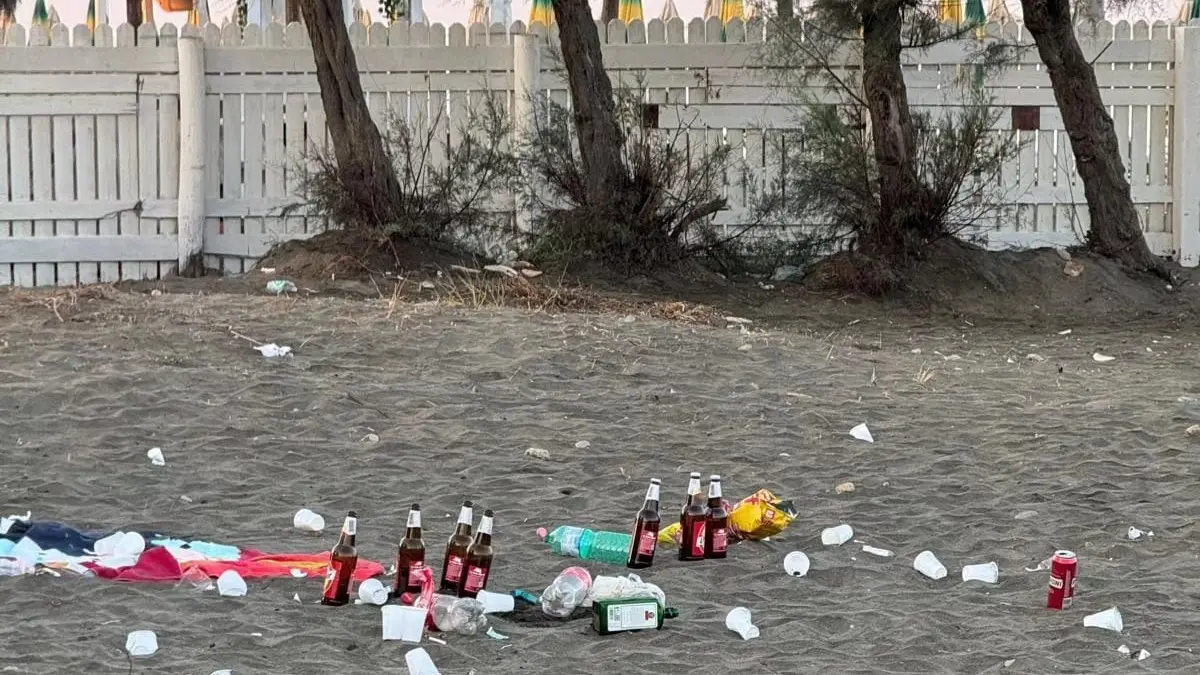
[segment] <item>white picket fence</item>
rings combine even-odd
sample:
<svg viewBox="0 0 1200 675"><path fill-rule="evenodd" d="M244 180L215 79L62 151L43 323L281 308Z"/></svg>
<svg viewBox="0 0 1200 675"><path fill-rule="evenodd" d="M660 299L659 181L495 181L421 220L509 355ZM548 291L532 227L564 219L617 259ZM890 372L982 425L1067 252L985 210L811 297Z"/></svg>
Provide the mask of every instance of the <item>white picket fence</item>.
<svg viewBox="0 0 1200 675"><path fill-rule="evenodd" d="M327 221L301 206L296 171L304 147L326 147L326 131L311 49L301 25L186 28L96 28L10 29L0 47L0 285L60 285L161 277L197 251L209 267L237 273L247 270L274 243L323 231ZM600 25L606 63L617 85L643 87L647 102L659 105L659 127L684 129L688 144L730 143L754 169L728 178L731 210L719 218L733 223L743 216L753 184L784 170L771 152L772 135L796 126L796 109L782 98L772 71L763 65L764 24L698 20ZM1192 267L1200 262L1200 54L1200 26L1119 23L1080 38L1113 117L1150 248ZM530 94L565 103L570 100L548 39L516 23L510 26L353 25L351 34L371 112L380 124L390 112L419 125L442 109L440 134L454 142L459 119L486 93L501 94L519 129L529 129L534 112ZM1038 130L1014 131L1007 110L997 128L1022 148L1000 177L1006 207L977 233L991 248L1074 244L1089 227L1084 196L1052 90L1035 50L1028 49L1015 66L987 82L998 106L1034 106L1041 113ZM907 56L906 79L914 106L935 109L962 105L952 81L981 42L966 39ZM987 26L987 33L1029 45L1019 24Z"/></svg>

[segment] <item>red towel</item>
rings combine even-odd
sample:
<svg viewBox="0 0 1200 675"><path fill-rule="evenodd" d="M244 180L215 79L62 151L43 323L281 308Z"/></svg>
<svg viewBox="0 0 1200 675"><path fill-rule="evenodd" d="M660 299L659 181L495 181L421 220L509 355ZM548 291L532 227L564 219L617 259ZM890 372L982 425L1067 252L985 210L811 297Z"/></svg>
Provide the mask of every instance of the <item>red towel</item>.
<svg viewBox="0 0 1200 675"><path fill-rule="evenodd" d="M109 568L90 562L84 564L98 577L109 580L133 582L171 582L181 580L184 570L196 567L215 579L226 570L234 570L244 578L290 577L292 569L300 569L310 577L323 578L328 568L329 554L268 554L244 548L239 561L189 561L181 564L166 548L154 547L142 552L136 564L120 568ZM360 558L352 578L360 582L384 573L383 565Z"/></svg>

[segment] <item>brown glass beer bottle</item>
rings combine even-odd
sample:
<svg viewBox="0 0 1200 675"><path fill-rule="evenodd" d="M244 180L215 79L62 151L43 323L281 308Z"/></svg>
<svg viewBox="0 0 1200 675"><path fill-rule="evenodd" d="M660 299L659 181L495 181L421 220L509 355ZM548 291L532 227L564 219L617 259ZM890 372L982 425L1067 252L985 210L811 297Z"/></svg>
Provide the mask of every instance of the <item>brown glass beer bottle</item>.
<svg viewBox="0 0 1200 675"><path fill-rule="evenodd" d="M493 511L485 510L478 527L474 541L468 549L462 577L459 586L459 597L475 598L480 591L485 589L489 577L493 559L493 549L491 544L493 527Z"/></svg>
<svg viewBox="0 0 1200 675"><path fill-rule="evenodd" d="M350 511L346 518L337 543L331 552L328 569L325 579L321 603L325 605L340 606L349 603L349 589L358 558L354 543L357 527L356 511Z"/></svg>
<svg viewBox="0 0 1200 675"><path fill-rule="evenodd" d="M681 517L679 560L684 561L703 560L705 551L705 536L707 509L706 501L700 487L699 474L693 474L694 478L689 486L689 502Z"/></svg>
<svg viewBox="0 0 1200 675"><path fill-rule="evenodd" d="M700 491L701 479L701 474L698 472L691 472L689 478L689 482L684 501L681 510L681 519L686 512L690 505L693 494Z"/></svg>
<svg viewBox="0 0 1200 675"><path fill-rule="evenodd" d="M661 481L657 478L651 479L642 509L638 512L632 534L632 539L627 563L627 567L634 569L643 569L651 566L654 558L661 521L659 510L660 506L660 497Z"/></svg>
<svg viewBox="0 0 1200 675"><path fill-rule="evenodd" d="M723 504L720 475L711 475L708 493L705 544L704 556L709 559L722 559L727 557L728 531L729 513Z"/></svg>
<svg viewBox="0 0 1200 675"><path fill-rule="evenodd" d="M406 533L398 545L396 564L396 576L393 588L393 597L398 600L401 595L406 592L420 593L421 588L416 573L424 564L425 550L422 538L422 526L420 505L413 503L408 516Z"/></svg>
<svg viewBox="0 0 1200 675"><path fill-rule="evenodd" d="M441 578L439 585L439 591L446 594L457 595L462 577L467 551L472 542L473 507L471 501L467 500L463 502L455 530L449 539L446 547Z"/></svg>

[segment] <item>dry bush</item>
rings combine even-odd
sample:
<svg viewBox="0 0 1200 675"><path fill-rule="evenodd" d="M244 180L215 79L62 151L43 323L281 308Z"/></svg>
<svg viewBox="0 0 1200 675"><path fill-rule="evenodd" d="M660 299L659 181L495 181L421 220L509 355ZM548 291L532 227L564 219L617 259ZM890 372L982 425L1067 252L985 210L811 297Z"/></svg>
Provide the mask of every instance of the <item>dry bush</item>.
<svg viewBox="0 0 1200 675"><path fill-rule="evenodd" d="M497 240L512 235L512 216L488 210L498 196L509 194L517 178L518 161L509 148L512 121L496 95L487 94L478 99L482 105L470 107L464 119L456 120L459 142L452 143L442 122L446 114L444 107L433 112L427 124L389 115L383 136L384 146L400 186L399 204L362 204L342 182L332 150L308 150L299 171L299 187L309 209L326 216L334 223L384 237L450 243L474 250L495 246Z"/></svg>
<svg viewBox="0 0 1200 675"><path fill-rule="evenodd" d="M707 251L720 239L711 225L712 216L727 207L724 195L726 174L740 162L740 149L723 144L712 148L689 146L687 129L657 130L656 107L642 105L643 89L616 89L618 120L624 136L621 157L627 179L625 194L617 194L603 204L588 204L583 165L575 138L571 111L559 103L538 101L536 128L521 151L527 170L542 188L527 191L528 208L542 215L532 234L530 258L541 261L568 264L587 260L617 270L655 270Z"/></svg>

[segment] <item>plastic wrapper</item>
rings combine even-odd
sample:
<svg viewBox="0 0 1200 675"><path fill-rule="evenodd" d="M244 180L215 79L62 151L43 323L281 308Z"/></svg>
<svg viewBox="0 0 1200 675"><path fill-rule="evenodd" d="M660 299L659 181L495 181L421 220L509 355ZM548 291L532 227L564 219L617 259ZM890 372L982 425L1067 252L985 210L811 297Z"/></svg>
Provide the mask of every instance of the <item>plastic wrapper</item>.
<svg viewBox="0 0 1200 675"><path fill-rule="evenodd" d="M789 526L797 515L794 504L789 500L782 500L767 489L761 489L732 506L725 502L726 508L730 514L729 521L731 542L745 539L758 540L777 535ZM659 531L659 545L679 546L680 524L675 522Z"/></svg>

